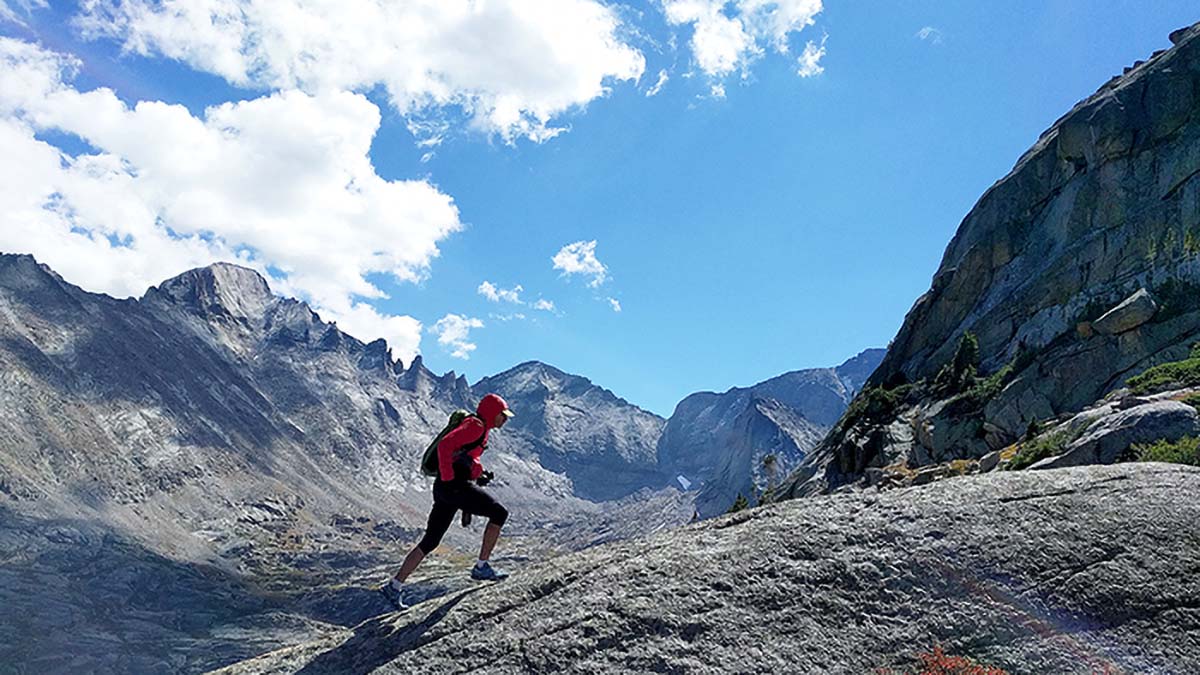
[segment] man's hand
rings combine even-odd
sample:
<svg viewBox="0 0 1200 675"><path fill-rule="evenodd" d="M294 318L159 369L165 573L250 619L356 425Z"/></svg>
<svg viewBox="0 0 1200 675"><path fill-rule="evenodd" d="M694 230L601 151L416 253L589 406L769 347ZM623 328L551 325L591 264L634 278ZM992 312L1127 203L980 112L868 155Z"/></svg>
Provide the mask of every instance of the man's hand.
<svg viewBox="0 0 1200 675"><path fill-rule="evenodd" d="M476 484L481 487L485 486L491 482L494 478L494 474L489 471L485 471L481 473L480 477L476 479Z"/></svg>

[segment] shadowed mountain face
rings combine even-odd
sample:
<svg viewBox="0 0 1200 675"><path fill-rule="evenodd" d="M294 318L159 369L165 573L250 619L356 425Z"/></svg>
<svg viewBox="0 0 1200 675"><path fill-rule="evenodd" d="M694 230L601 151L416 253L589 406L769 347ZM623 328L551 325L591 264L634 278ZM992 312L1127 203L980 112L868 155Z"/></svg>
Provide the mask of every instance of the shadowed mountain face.
<svg viewBox="0 0 1200 675"><path fill-rule="evenodd" d="M533 567L502 584L472 588L373 619L313 642L267 654L223 671L232 675L299 673L729 672L862 673L907 666L935 646L1016 673L1200 673L1200 574L1195 565L1194 524L1200 513L1194 494L1200 489L1200 469L1151 464L1075 468L1052 472L991 474L880 494L836 495L782 503L718 518L646 539L597 547Z"/></svg>
<svg viewBox="0 0 1200 675"><path fill-rule="evenodd" d="M838 367L790 372L747 388L735 388L721 394L705 392L690 395L680 402L664 429L657 446L659 466L667 474L697 488L696 507L702 518L725 512L740 494L752 500L760 492L773 489L823 438L883 356L883 349L866 350Z"/></svg>
<svg viewBox="0 0 1200 675"><path fill-rule="evenodd" d="M866 470L901 464L912 467L980 457L1015 444L1029 431L1084 408L1152 365L1182 359L1200 335L1200 72L1200 24L1171 34L1172 47L1130 67L1061 117L975 205L950 241L928 292L917 299L867 388L875 390L826 440L803 469L789 480L789 494L811 494L860 480ZM978 348L956 367L955 355L969 332Z"/></svg>

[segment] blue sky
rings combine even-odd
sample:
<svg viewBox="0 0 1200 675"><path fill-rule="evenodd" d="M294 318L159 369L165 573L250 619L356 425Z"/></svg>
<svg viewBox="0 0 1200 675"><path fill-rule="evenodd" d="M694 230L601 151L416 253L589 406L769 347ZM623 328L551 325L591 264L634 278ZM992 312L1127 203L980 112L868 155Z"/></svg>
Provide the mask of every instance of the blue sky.
<svg viewBox="0 0 1200 675"><path fill-rule="evenodd" d="M415 60L445 69L447 93L366 73L367 53L348 60L338 51L295 76L263 61L245 73L221 59L225 30L153 32L127 6L88 16L73 4L9 2L0 6L9 72L25 68L49 81L0 80L0 113L27 142L30 160L11 158L7 175L27 171L48 147L83 167L82 156L118 158L65 176L53 172L25 191L47 193L37 205L0 192L0 249L34 253L84 288L129 296L195 262L231 256L264 269L281 290L303 296L365 340L386 334L400 351L420 351L430 369L465 373L473 381L533 358L583 376L664 417L689 392L749 385L789 370L835 365L865 348L886 346L914 300L927 289L945 245L975 201L1053 121L1127 65L1169 45L1167 33L1200 19L1195 2L1075 2L784 2L775 13L751 16L733 2L720 7L717 22L739 20L758 50L731 53L692 42L700 23L686 17L694 6L580 1L532 16L527 9L481 23L446 20L451 28L422 41ZM557 270L551 260L566 245L591 241L605 277ZM479 289L483 282L518 292L519 303L489 300ZM197 134L177 157L149 152L188 132ZM185 117L223 133L211 166L203 159L213 144ZM206 188L184 201L160 197L193 179ZM574 29L603 33L594 44L584 32L560 43L560 24L583 17ZM471 327L457 342L441 343L438 330L452 324ZM805 48L823 52L805 77L798 73ZM371 31L348 44L368 52L381 37ZM796 25L762 28L786 8ZM173 116L169 108L133 107L140 100L182 105ZM207 107L255 102L219 117ZM142 229L123 230L122 217L147 219ZM119 209L94 196L120 190ZM504 100L517 100L518 117L502 115ZM485 47L474 53L461 45L481 36ZM549 58L540 49L591 54ZM342 194L347 175L365 189ZM181 163L190 171L153 182ZM553 302L553 312L533 308L538 298ZM94 94L101 86L113 90L113 102ZM167 227L172 238L145 245ZM97 113L123 103L125 113ZM91 237L74 249L70 236ZM245 42L229 53L246 56Z"/></svg>

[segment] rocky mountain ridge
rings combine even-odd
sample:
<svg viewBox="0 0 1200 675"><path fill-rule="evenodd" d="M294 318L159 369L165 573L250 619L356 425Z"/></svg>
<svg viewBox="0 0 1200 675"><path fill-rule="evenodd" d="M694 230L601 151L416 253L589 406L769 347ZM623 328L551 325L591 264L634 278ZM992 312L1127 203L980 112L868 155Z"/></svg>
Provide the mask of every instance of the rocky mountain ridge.
<svg viewBox="0 0 1200 675"><path fill-rule="evenodd" d="M29 256L2 255L0 267L0 543L17 554L0 560L0 607L25 608L22 621L0 622L1 661L23 662L34 653L70 651L56 636L76 635L75 660L103 669L195 670L320 635L379 611L346 581L380 579L420 534L428 508L429 481L418 473L417 456L454 408L472 408L484 391L500 390L520 412L511 425L493 438L487 463L501 478L490 488L513 512L501 552L502 562L516 568L547 555L668 529L692 519L696 494L672 485L659 464L657 439L666 422L586 380L532 361L475 384L452 372L437 376L417 357L408 367L393 358L384 341L360 342L294 299L275 296L259 274L229 263L191 270L150 289L139 299L118 300L78 289ZM459 586L442 568L478 543L475 530L452 527L421 591L436 596ZM768 431L807 423L773 399L760 399L753 406ZM81 578L89 579L35 605L31 577ZM136 588L179 589L143 607ZM180 623L180 613L209 618L208 623ZM786 400L782 380L767 387ZM95 613L107 611L112 620L94 624ZM237 638L249 630L258 636L248 643ZM148 611L156 617L153 631L144 622Z"/></svg>
<svg viewBox="0 0 1200 675"><path fill-rule="evenodd" d="M89 668L116 657L140 671L167 657L170 671L213 667L254 650L313 637L341 622L360 621L363 609L345 601L344 583L352 575L384 578L420 533L428 511L429 481L419 473L418 456L454 407L474 407L477 398L461 375L434 375L417 359L406 369L392 358L382 340L363 345L295 300L273 296L259 275L230 264L192 270L149 290L142 299L117 300L75 288L28 256L0 255L0 550L1 663L24 663L32 653L61 651ZM690 499L675 490L639 494L637 499L599 503L575 495L569 477L549 471L537 459L494 448L487 459L501 479L492 489L513 511L502 552L513 565L557 551L685 523L692 515ZM450 529L442 564L478 544L479 527ZM253 624L263 638L248 644L237 636ZM36 577L57 590L47 598L28 582ZM56 640L73 634L78 642L69 648Z"/></svg>
<svg viewBox="0 0 1200 675"><path fill-rule="evenodd" d="M758 495L775 487L823 438L883 356L883 349L864 350L838 367L789 372L749 387L731 389L723 393L698 392L680 401L657 442L658 461L663 472L687 484L697 483L696 509L702 518L725 512L739 495L757 501Z"/></svg>
<svg viewBox="0 0 1200 675"><path fill-rule="evenodd" d="M805 466L789 479L786 493L795 495L826 491L861 480L865 470L901 464L910 467L978 458L1005 449L1063 416L1070 416L1123 386L1126 379L1156 364L1181 359L1200 335L1200 94L1200 26L1173 32L1172 45L1115 77L1053 124L1007 175L981 197L949 243L929 291L917 299L865 391Z"/></svg>
<svg viewBox="0 0 1200 675"><path fill-rule="evenodd" d="M658 470L654 447L666 420L633 405L582 377L568 374L541 362L529 361L493 376L483 378L472 387L477 397L489 392L500 393L519 414L506 426L503 438L497 438L496 446L518 454L535 456L545 468L570 478L578 495L593 500L619 499L643 488L663 488L668 482Z"/></svg>

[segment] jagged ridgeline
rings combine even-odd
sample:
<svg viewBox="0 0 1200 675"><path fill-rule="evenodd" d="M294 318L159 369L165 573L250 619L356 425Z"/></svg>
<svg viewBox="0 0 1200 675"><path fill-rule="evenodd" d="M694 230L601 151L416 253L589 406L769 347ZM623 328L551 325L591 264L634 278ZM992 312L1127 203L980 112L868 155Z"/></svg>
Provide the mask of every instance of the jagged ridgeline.
<svg viewBox="0 0 1200 675"><path fill-rule="evenodd" d="M974 206L947 247L929 291L917 299L868 386L802 469L791 477L784 492L793 496L830 490L860 480L873 481L885 467L907 468L981 458L997 450L1011 456L1018 442L1124 386L1127 379L1157 364L1183 360L1200 334L1200 31L1195 25L1169 36L1174 46L1128 68L1058 120Z"/></svg>

